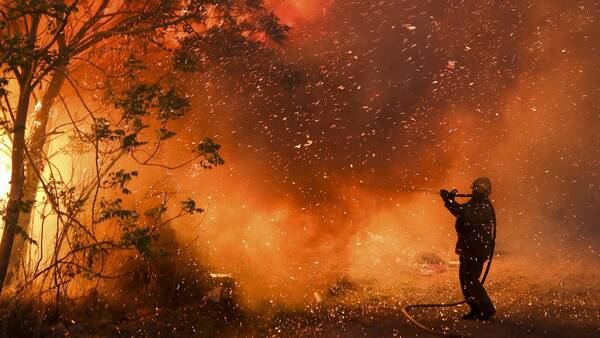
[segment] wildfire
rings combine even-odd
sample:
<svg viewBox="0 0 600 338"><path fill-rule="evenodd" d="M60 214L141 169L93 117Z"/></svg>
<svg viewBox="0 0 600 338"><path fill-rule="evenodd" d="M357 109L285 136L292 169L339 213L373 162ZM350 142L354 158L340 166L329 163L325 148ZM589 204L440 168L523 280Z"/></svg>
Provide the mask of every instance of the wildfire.
<svg viewBox="0 0 600 338"><path fill-rule="evenodd" d="M285 1L273 0L267 3L268 7L272 8L275 12L282 20L285 23L292 26L298 23L303 22L311 21L318 17L323 16L327 9L333 2L333 0L289 0Z"/></svg>
<svg viewBox="0 0 600 338"><path fill-rule="evenodd" d="M0 207L4 209L6 199L7 199L10 188L11 166L10 149L8 146L9 143L5 136L0 138L0 203ZM4 222L0 220L0 229L3 229Z"/></svg>
<svg viewBox="0 0 600 338"><path fill-rule="evenodd" d="M10 188L10 178L11 174L10 171L11 165L10 150L7 146L8 140L4 139L0 140L3 147L0 150L0 200L4 199L6 198Z"/></svg>

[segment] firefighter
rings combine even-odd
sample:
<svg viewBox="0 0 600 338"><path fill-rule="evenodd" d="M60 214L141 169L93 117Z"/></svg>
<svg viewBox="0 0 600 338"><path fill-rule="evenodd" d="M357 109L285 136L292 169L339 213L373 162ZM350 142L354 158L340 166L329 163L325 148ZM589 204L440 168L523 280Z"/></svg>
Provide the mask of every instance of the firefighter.
<svg viewBox="0 0 600 338"><path fill-rule="evenodd" d="M471 184L472 192L470 200L462 205L455 201L457 190L448 191L443 189L439 192L447 209L457 218L455 226L458 237L455 251L460 257L459 274L460 285L465 299L471 310L461 318L468 320L488 320L496 311L494 306L485 289L479 279L481 275L485 261L490 258L493 245L493 234L496 220L493 206L488 197L492 191L490 178L484 177L479 177Z"/></svg>

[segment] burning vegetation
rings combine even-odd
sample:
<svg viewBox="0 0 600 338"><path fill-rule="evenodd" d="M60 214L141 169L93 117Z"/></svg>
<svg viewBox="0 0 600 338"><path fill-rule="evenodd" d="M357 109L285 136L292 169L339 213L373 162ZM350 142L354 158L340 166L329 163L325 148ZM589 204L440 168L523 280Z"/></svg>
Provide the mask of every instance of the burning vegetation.
<svg viewBox="0 0 600 338"><path fill-rule="evenodd" d="M399 313L405 304L460 300L453 222L437 193L441 187L466 190L473 178L484 175L493 179L498 233L494 264L485 285L499 312L491 322L464 323L454 308L417 312L414 316L439 332L480 336L598 336L600 324L600 288L597 284L599 199L598 62L600 6L593 1L561 2L461 1L221 0L199 1L0 1L0 189L3 217L0 250L0 336L422 336Z"/></svg>

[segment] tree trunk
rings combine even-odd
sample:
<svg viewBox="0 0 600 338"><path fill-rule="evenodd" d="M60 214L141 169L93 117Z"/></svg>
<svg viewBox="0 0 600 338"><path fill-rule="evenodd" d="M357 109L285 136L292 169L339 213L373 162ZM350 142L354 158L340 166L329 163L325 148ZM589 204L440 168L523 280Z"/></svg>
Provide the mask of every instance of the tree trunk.
<svg viewBox="0 0 600 338"><path fill-rule="evenodd" d="M21 83L15 121L13 136L12 159L11 177L9 198L6 207L5 220L5 224L0 245L0 293L1 293L5 282L15 236L17 232L17 225L20 213L23 208L22 200L24 181L24 172L23 168L24 164L25 146L25 129L31 93L31 89L28 82Z"/></svg>
<svg viewBox="0 0 600 338"><path fill-rule="evenodd" d="M6 282L10 282L14 279L19 279L18 274L20 271L21 264L26 257L26 253L28 246L24 236L16 236L13 245L12 253L9 265L8 273L6 278ZM26 169L31 165L29 161L25 160L25 175L22 199L24 201L31 201L35 204L35 199L37 192L37 188L39 184L39 180L36 174L31 172L31 170ZM18 227L28 235L31 237L32 235L30 227L31 223L31 219L35 209L33 208L27 212L23 211L19 214Z"/></svg>
<svg viewBox="0 0 600 338"><path fill-rule="evenodd" d="M41 107L35 112L33 127L29 141L29 152L32 162L26 157L25 176L23 191L22 200L34 203L40 182L40 178L37 173L43 173L45 166L44 156L47 149L45 146L47 135L47 128L50 110L65 80L65 65L59 65L56 72L55 71L41 101ZM14 243L7 280L17 277L20 269L22 260L26 259L26 255L28 244L23 236L17 236ZM34 208L26 212L21 212L18 222L18 226L30 236L32 236L31 225ZM35 166L37 171L31 166Z"/></svg>

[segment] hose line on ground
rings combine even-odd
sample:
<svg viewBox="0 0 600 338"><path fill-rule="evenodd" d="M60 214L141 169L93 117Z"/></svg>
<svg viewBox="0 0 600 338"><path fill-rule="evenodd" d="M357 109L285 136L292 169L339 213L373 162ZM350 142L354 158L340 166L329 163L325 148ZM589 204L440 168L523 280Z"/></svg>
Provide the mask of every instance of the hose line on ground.
<svg viewBox="0 0 600 338"><path fill-rule="evenodd" d="M417 321L414 317L410 315L409 310L420 308L454 307L462 304L466 303L466 300L456 302L448 303L440 303L418 304L409 304L403 307L401 311L404 316L413 324L424 331L434 335L442 337L459 338L466 338L467 336L460 335L443 332L440 332L428 327L421 323ZM481 281L482 285L484 284L489 272L493 258L494 254L495 245L496 237L496 220L494 214L493 225L493 229L491 251L484 274Z"/></svg>

